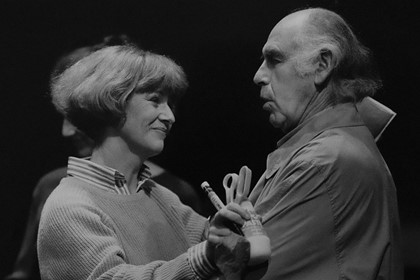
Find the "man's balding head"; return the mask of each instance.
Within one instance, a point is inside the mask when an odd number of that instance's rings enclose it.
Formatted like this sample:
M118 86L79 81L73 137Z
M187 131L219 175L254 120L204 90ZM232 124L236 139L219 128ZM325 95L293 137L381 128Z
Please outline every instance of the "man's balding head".
M335 96L336 102L358 101L366 96L372 96L381 85L381 81L373 69L371 63L370 51L358 40L348 23L337 13L321 8L308 8L291 13L282 19L272 30L269 37L281 30L294 33L290 37L295 51L296 61L296 69L299 75L303 76L312 74L315 69L314 63L321 53L331 53L332 70L328 81L329 91Z

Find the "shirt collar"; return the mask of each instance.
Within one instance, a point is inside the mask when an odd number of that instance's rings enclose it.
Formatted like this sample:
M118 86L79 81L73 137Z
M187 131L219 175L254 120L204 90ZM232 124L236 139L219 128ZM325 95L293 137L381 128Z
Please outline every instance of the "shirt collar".
M288 133L277 142L277 149L267 156L267 167L266 178L269 178L288 158L289 154L311 140L322 132L329 129L347 126L360 126L364 124L358 113L353 103L345 103L329 107L316 114Z
M130 194L124 174L115 169L92 162L89 157L87 158L83 158L69 157L67 173L70 176L76 177L96 187L103 189L103 190L115 192L119 194ZM141 189L141 185L152 176L149 167L143 164L138 175L138 185L136 191L137 192Z

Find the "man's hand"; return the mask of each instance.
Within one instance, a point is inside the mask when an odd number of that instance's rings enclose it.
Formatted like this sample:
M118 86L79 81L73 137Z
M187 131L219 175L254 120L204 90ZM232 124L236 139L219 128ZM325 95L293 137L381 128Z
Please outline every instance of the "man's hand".
M227 206L218 211L214 217L210 222L207 252L208 258L214 262L226 279L241 279L243 273L249 260L250 254L250 244L244 237L233 231L233 225L236 224L242 226L245 221L251 218L248 212L237 204L235 203L229 203Z

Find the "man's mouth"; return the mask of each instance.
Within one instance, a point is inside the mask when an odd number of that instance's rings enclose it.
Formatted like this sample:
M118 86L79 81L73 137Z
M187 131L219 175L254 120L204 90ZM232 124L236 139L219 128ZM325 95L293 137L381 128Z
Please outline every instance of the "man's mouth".
M270 106L269 102L265 102L267 103L264 103L262 107L263 109L264 110L269 111L270 110Z
M271 105L270 104L271 100L266 96L269 96L268 91L264 86L262 89L261 87L260 98L263 104L262 106L263 110L268 111L272 110L271 109Z
M271 109L271 107L270 102L272 101L262 98L263 104L262 106L263 110L268 111L272 110Z

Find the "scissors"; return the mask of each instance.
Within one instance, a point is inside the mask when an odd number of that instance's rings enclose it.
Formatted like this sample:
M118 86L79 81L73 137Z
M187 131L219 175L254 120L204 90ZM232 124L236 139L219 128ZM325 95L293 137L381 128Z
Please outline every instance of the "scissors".
M235 173L229 173L224 177L223 182L223 186L225 190L226 196L226 203L234 202L239 204L243 201L247 199L249 194L252 174L251 170L247 166L243 166L239 171L239 175Z

